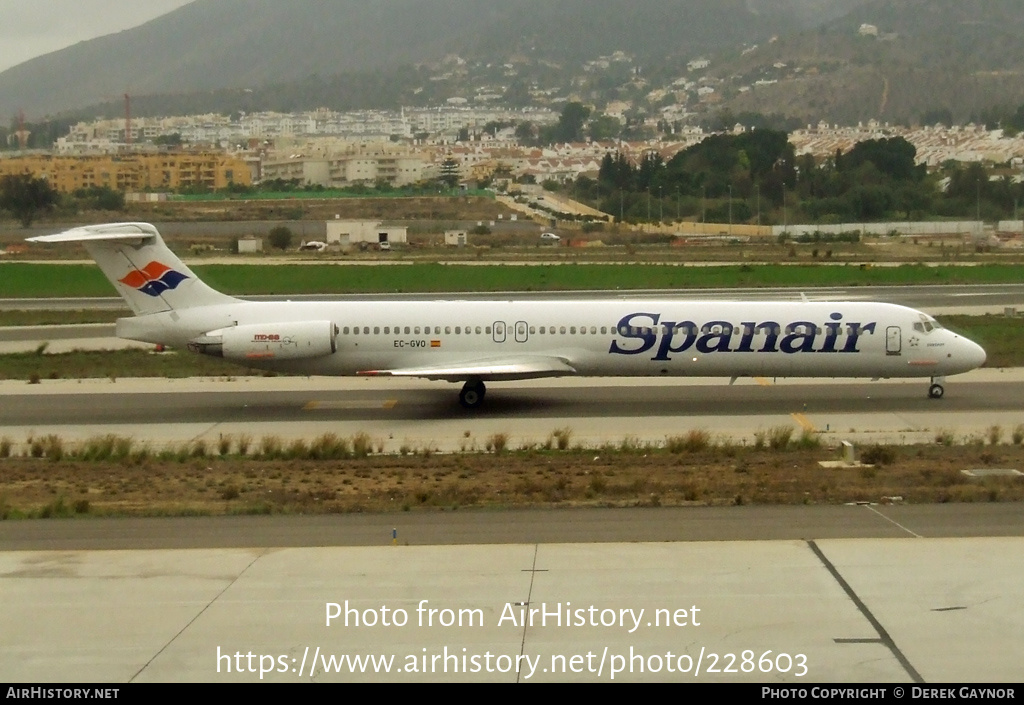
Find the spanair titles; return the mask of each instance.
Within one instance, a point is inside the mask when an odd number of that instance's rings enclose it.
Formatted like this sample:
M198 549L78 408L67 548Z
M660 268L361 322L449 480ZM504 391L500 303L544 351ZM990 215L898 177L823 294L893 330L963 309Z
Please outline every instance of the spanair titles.
M747 321L736 324L730 321L714 320L699 324L691 320L670 320L662 313L636 312L623 317L615 328L618 337L612 342L608 353L622 355L641 355L652 351L656 353L651 359L657 361L669 361L675 355L691 351L707 354L716 353L860 353L858 345L863 336L875 334L877 322L845 322L840 312L830 314L829 321L821 323L806 320L783 323L776 321Z

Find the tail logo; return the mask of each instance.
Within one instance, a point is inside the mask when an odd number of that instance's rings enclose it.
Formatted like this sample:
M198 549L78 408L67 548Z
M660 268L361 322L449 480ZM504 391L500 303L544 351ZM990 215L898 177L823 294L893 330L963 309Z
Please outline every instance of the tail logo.
M153 297L159 296L166 291L175 289L178 285L189 277L157 261L152 261L140 270L133 270L126 276L119 280L122 284Z

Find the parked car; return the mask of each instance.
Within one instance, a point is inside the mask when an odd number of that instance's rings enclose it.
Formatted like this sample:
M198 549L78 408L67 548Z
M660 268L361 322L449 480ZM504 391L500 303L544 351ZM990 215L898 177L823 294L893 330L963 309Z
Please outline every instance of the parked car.
M560 241L560 236L550 232L545 232L540 235L542 241L556 243Z

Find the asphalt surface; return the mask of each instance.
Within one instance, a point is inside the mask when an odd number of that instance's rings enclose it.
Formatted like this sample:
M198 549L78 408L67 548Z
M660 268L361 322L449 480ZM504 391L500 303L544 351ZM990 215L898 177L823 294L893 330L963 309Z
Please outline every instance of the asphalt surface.
M324 295L244 296L239 298L255 301L291 300L298 301L383 301L456 299L461 300L519 299L530 300L600 299L604 298L627 299L734 300L799 300L802 294L813 301L873 301L903 305L933 313L953 309L984 307L993 311L1001 311L1007 307L1024 307L1024 284L997 284L991 285L940 286L902 285L898 286L779 288L744 288L653 290L607 290L560 292L475 292ZM120 309L127 310L119 296L85 298L36 298L0 299L0 310L87 310Z
M525 510L471 510L376 514L297 516L267 516L40 520L0 522L0 551L174 549L360 546L389 546L396 531L398 545L559 544L637 542L770 541L787 540L922 538L1024 537L1024 512L1018 504L994 504L787 506Z
M726 380L665 380L663 384L646 380L625 387L587 379L568 384L490 385L484 408L468 413L457 402L458 385L390 383L339 386L326 379L320 389L269 390L253 379L247 391L219 391L220 386L238 389L240 385L208 384L208 391L174 390L174 385L153 384L153 391L138 391L146 383L122 384L107 382L102 391L87 391L97 385L78 388L66 383L63 393L30 394L21 383L16 403L0 404L0 426L199 423L268 424L287 422L371 422L469 420L577 419L580 425L591 419L621 418L624 432L642 425L644 417L729 417L756 418L796 413L826 415L893 413L939 413L951 415L973 412L1020 412L1024 395L1024 381L1014 374L999 380L997 371L982 382L954 377L947 380L947 393L941 401L926 398L928 378L890 383L817 381L764 386L749 382L730 386Z

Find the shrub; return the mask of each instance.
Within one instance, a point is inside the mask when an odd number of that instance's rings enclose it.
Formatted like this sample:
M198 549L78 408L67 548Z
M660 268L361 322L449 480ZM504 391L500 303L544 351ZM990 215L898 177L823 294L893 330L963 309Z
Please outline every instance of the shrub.
M369 435L364 432L360 432L352 438L352 452L357 457L364 458L371 454L373 449L372 440Z
M684 435L668 437L666 445L667 449L673 453L678 453L687 452L691 453L700 452L708 449L711 445L711 437L709 431L702 429L692 429Z
M261 439L260 448L260 456L264 459L277 459L281 457L282 453L282 443L280 438L276 436L265 436Z
M571 428L567 427L563 427L552 432L550 439L552 439L558 450L566 450L569 446L573 432Z
M797 442L797 447L804 449L811 449L820 448L821 444L820 437L817 433L811 430L804 429L801 434Z
M789 426L778 426L771 429L767 432L767 442L769 447L774 450L784 450L789 446L794 429Z
M988 439L990 445L997 445L1001 442L1003 431L1000 425L994 425L989 428L987 433Z
M861 452L861 459L863 463L880 466L892 465L896 459L896 453L893 448L879 445L877 444L866 449Z
M496 454L500 454L504 453L507 447L509 438L509 434L505 433L495 433L487 439L486 445L487 451L492 451Z
M309 450L310 458L318 460L323 460L340 459L348 457L349 453L349 445L347 440L343 439L332 433L327 433L320 436L311 443Z
M251 436L244 434L237 438L237 451L239 455L244 456L248 455L249 448L252 442Z
M290 247L293 237L292 232L288 227L282 226L277 226L268 232L268 241L271 246L280 250L286 250Z
M1012 441L1015 445L1019 445L1024 443L1024 424L1019 424L1013 429L1012 436ZM1 445L0 449L2 449Z

